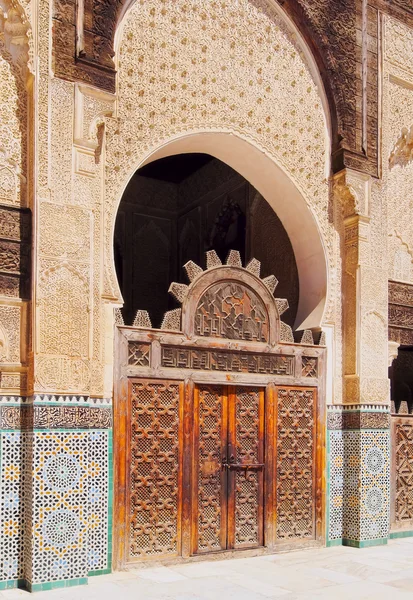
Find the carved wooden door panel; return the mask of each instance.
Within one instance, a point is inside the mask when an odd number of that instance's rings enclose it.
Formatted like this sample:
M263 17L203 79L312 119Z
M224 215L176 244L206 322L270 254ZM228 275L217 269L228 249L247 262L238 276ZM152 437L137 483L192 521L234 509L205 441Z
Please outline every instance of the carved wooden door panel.
M277 525L276 540L315 539L316 478L315 472L316 446L315 442L316 424L316 390L305 388L279 387L277 391L277 428L276 432L277 448L276 499Z
M227 397L224 386L199 386L194 393L194 445L193 464L192 543L193 553L202 553L222 550L226 548L227 513L226 509L227 487L227 474L223 465L226 461L227 443Z
M136 379L130 381L129 394L129 490L129 560L167 556L177 556L180 552L180 505L181 501L180 478L180 411L181 401L180 385L177 381Z
M237 388L226 386L199 386L194 393L194 432L192 546L193 553L203 553L236 548L249 548L263 545L264 433L264 389L247 387Z
M403 416L392 416L391 424L392 428L391 432L392 438L392 497L391 522L393 530L411 529L413 526L413 417L407 415Z
M264 544L263 535L264 447L264 390L259 388L243 387L229 388L229 406L228 481L228 548L246 548L260 546Z

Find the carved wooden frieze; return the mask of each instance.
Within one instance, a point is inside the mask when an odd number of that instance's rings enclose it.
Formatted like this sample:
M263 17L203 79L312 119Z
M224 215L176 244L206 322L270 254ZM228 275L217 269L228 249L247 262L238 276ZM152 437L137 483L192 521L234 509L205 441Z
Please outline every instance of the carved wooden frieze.
M389 281L389 303L391 304L409 306L413 307L413 285L393 281Z
M413 307L392 305L390 303L389 308L389 320L390 326L405 327L413 329Z
M388 310L389 320L389 339L403 345L413 345L413 285L393 281L389 281L389 306Z
M31 224L30 213L26 210L8 207L0 207L0 294L13 297L27 297L29 293L29 281L28 274L30 270L30 246Z
M268 318L266 309L262 301L255 292L239 283L231 282L224 282L212 286L204 293L198 304L195 316L195 331L197 335L211 337L220 337L229 339L255 341L262 342L268 341Z
M222 351L211 349L199 349L172 347L162 347L161 364L164 367L211 371L240 372L273 375L281 375L294 376L294 356L289 356L270 354L261 354L245 352L240 352Z

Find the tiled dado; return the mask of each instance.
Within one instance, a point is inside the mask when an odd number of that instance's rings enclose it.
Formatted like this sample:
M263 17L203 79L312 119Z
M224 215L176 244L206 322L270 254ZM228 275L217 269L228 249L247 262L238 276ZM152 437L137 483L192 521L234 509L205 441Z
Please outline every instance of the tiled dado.
M96 406L70 402L66 405L52 403L44 404L1 402L0 408L0 589L15 586L26 587L32 591L85 583L90 575L106 573L111 571L112 452L111 407L104 404Z
M375 406L346 406L344 407L329 407L327 417L328 485L327 492L328 496L327 545L343 544L361 547L386 543L389 535L390 495L390 416L388 407Z

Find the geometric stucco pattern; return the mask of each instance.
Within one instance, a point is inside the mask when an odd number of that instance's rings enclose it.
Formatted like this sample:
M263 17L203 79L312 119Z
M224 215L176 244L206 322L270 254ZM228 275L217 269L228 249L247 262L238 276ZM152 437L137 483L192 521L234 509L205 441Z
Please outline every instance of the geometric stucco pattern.
M305 59L298 39L274 10L264 3L253 3L242 0L232 10L230 5L211 5L211 11L179 2L165 2L161 11L153 1L133 5L125 17L117 51L119 108L117 118L107 122L106 153L107 166L106 185L107 199L105 233L105 245L108 267L112 241L112 228L122 189L141 161L153 150L172 138L186 133L217 130L235 134L254 143L283 166L301 191L317 218L325 237L326 246L331 250L331 234L327 217L328 189L326 178L326 160L327 138L323 102ZM117 296L117 287L112 274L107 272L107 293ZM271 110L276 104L290 107L286 113ZM137 134L130 136L131 128Z
M237 1L236 7L215 4L207 11L196 5L186 5L183 0L178 2L164 2L160 11L154 1L132 5L121 24L116 51L118 105L113 117L106 119L105 141L104 292L106 297L119 300L119 292L112 260L113 228L119 202L126 183L142 161L162 145L180 136L203 132L230 133L258 147L284 169L301 193L315 218L326 249L329 273L328 305L324 318L325 322L334 322L336 339L335 379L341 378L341 325L339 319L341 278L339 232L331 218L328 178L328 136L322 89L317 83L304 51L303 43L275 8L264 2ZM341 387L339 383L335 388L336 399L341 402ZM274 111L273 106L288 106L288 111Z
M413 183L413 163L411 155L411 136L413 121L413 38L411 29L401 22L386 17L384 32L384 83L383 106L384 113L383 126L383 189L386 195L387 204L388 232L389 237L387 262L389 279L409 282L413 281L413 225L409 217L411 210L411 191Z

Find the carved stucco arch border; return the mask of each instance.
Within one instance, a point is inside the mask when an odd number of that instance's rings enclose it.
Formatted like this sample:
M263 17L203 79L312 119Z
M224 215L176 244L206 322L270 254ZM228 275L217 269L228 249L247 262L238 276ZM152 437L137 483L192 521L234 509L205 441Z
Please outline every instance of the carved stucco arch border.
M272 206L285 226L291 240L299 267L300 287L307 292L301 296L295 327L302 329L320 327L325 310L329 275L328 264L334 265L334 244L328 205L327 181L330 174L331 110L316 61L301 33L282 8L273 2L265 0L248 0L255 8L259 7L266 19L281 30L298 54L304 69L308 71L315 96L321 107L318 111L309 108L313 119L323 119L321 132L322 146L317 152L317 159L322 166L317 171L317 175L311 175L312 167L308 163L306 172L312 179L313 191L316 186L319 197L313 199L308 189L308 178L295 176L281 154L288 148L281 143L281 149L273 148L259 131L257 135L225 122L200 122L197 127L180 125L154 130L140 144L129 145L129 139L135 123L129 113L121 109L122 101L118 89L117 108L114 118L107 121L106 135L110 170L107 166L105 221L105 273L104 296L107 300L117 303L122 302L114 267L113 244L115 219L123 193L133 174L145 164L167 155L189 152L206 152L225 162L250 181ZM117 28L115 40L116 57L118 57L129 11L136 3L131 1L124 4L123 17ZM309 137L301 141L297 128L297 149L305 156ZM122 159L109 158L110 149L116 146L123 149ZM288 42L284 52L288 53Z
M329 273L329 260L322 233L313 211L306 201L303 193L275 160L249 140L244 139L238 134L220 131L189 133L166 142L146 155L142 160L138 160L119 189L116 206L107 225L110 244L105 244L110 253L106 258L106 276L110 285L112 299L118 302L122 299L116 276L113 245L115 222L119 205L126 187L134 173L144 165L164 157L182 153L203 152L223 161L247 179L270 204L284 225L293 247L297 264L301 291L295 327L300 329L319 328L322 323L327 301Z

